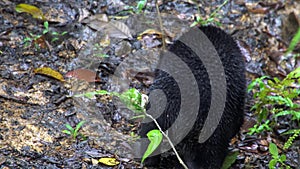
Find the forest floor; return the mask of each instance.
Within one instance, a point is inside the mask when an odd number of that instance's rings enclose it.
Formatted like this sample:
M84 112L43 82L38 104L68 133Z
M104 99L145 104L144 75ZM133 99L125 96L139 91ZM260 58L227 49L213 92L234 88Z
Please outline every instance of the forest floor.
M57 1L53 0L37 1L26 0L20 1L0 0L0 19L0 169L31 168L105 168L141 168L140 164L129 151L139 126L140 121L131 119L133 113L122 106L118 105L118 101L108 95L97 96L92 99L71 97L79 93L91 92L97 90L122 91L122 87L117 86L110 77L118 70L121 81L130 78L129 86L137 89L145 94L153 79L151 72L155 69L156 57L163 45L162 40L162 32L168 45L188 31L196 16L206 19L223 2L216 0L205 1L199 4L186 0L182 1L176 0L164 2L159 1L159 16L154 1L148 1L146 8L139 12L136 8L136 2L115 0L101 1ZM300 66L300 59L296 57L285 57L284 53L300 24L300 5L299 1L288 0L261 2L250 0L231 1L219 10L213 23L220 22L220 27L237 40L242 49L245 58L248 84L254 79L266 75L273 77L284 78L290 72ZM268 164L271 158L268 148L269 142L275 142L280 148L286 140L279 135L278 129L266 132L262 135L247 135L248 129L256 123L256 118L251 111L247 109L244 124L239 135L231 140L230 152L240 152L231 168L268 168ZM295 146L286 151L287 163L293 168L297 168L300 163L299 149ZM80 121L85 121L78 134L74 138L63 132L68 124L74 128ZM36 9L28 9L29 12L18 13L15 8L20 3L35 5L43 14ZM134 71L126 68L134 66L138 62L144 63L139 66L142 72L133 77ZM246 103L249 109L253 103L250 93ZM111 162L111 167L106 160L117 160ZM148 29L153 31L143 32Z

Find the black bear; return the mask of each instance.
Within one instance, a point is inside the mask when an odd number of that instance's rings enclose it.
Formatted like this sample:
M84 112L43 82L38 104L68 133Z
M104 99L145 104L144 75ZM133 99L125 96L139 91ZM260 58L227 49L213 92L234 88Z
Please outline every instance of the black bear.
M174 42L174 44L170 46L169 51L180 58L191 70L197 82L200 99L200 106L198 114L195 119L195 123L192 124L192 128L176 147L180 155L189 169L220 169L227 154L227 150L230 141L238 132L243 122L244 112L244 106L246 91L245 69L244 60L239 47L233 38L222 30L213 26L203 26L198 28L205 34L216 50L224 70L226 82L225 88L226 92L225 96L226 100L225 105L220 121L210 137L203 143L198 142L200 133L208 116L211 105L217 103L211 103L212 96L211 85L209 75L205 66L199 57L194 53L192 49L179 40ZM150 88L150 92L158 89L162 90L165 94L167 101L162 114L156 119L163 130L167 130L176 119L181 107L181 96L180 89L175 79L168 73L162 70L156 69L154 82ZM143 123L141 127L140 134L142 137L146 137L146 133L151 130L157 128L153 122ZM163 168L162 165L165 162L158 162L153 159L162 159L155 157L151 157L145 161L145 166L153 166L156 168ZM180 164L173 164L173 168L181 168ZM153 106L150 101L147 110Z

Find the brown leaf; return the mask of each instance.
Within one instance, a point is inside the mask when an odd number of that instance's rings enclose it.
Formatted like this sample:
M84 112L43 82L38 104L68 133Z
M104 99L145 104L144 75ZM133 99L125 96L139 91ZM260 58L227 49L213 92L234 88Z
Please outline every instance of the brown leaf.
M156 30L152 29L148 29L146 30L140 34L139 35L137 38L137 39L142 41L143 48L144 47L148 48L152 48L159 47L161 45L162 45L163 38L163 34L160 32Z
M91 16L82 20L81 22L83 23L87 23L88 24L94 21L98 21L107 23L109 21L107 15L105 14L97 14L92 16Z
M94 15L96 16L92 16L83 20L82 23L84 23L88 24L89 27L98 31L104 31L111 37L125 39L131 39L132 37L132 36L128 27L122 22L114 20L108 21L108 19L106 15Z
M36 74L40 74L55 78L56 79L61 81L65 81L62 75L58 72L48 67L41 67L43 68L38 68L34 69L34 73Z
M268 7L256 7L252 8L248 8L248 11L255 14L265 14L269 12L270 8Z
M26 4L18 4L15 8L16 11L22 13L20 12L25 12L31 14L33 18L35 18L43 20L45 19L42 11L37 7L32 5Z
M71 71L67 73L66 73L65 77L71 78L71 77L75 78L89 82L99 82L100 80L100 79L96 73L96 72L86 69L77 69L72 71Z
M128 27L122 22L114 20L111 20L108 25L104 27L105 31L112 37L118 38L125 39L127 38L132 39L132 36Z
M48 48L47 47L47 43L45 39L44 35L43 35L38 38L33 40L33 44L32 45L36 44L37 45L41 48L44 49Z

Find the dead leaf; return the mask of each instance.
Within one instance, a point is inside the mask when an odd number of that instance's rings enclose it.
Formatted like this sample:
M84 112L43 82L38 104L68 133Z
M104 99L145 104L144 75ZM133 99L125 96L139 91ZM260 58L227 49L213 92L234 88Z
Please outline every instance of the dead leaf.
M148 29L146 30L139 35L137 39L141 41L142 41L142 43L143 47L148 48L153 48L161 46L162 44L163 39L161 38L163 37L162 33L156 30L152 29Z
M105 14L97 14L92 16L91 16L82 20L81 22L83 23L87 23L87 24L92 22L93 21L107 22L106 23L109 21L107 15Z
M138 35L137 39L140 40L144 37L142 36L149 35L157 36L155 37L161 39L162 37L162 33L154 29L148 29L146 30L140 34Z
M253 8L248 8L248 11L255 14L264 14L268 13L270 9L267 7L257 7Z
M43 68L38 68L34 69L34 73L36 74L40 74L55 78L56 79L61 81L65 81L62 75L58 72L48 67L41 67Z
M93 159L92 157L92 161L91 159L93 166L97 166L99 162L97 159Z
M18 4L15 8L16 11L20 13L23 12L25 12L31 14L33 18L35 18L43 20L45 19L42 11L37 7L32 5L26 4Z
M104 164L108 166L114 166L119 164L120 162L115 159L116 158L107 157L103 157L105 158L101 158L100 157L99 162Z
M132 39L132 36L128 27L122 22L114 20L112 20L107 24L108 25L104 27L105 31L112 37L118 38L125 39L127 38Z
M38 38L33 40L32 46L33 45L35 44L38 45L40 48L45 49L47 48L47 44L45 38L45 36L43 35Z
M100 41L100 46L105 47L109 46L110 44L110 39L108 35L105 35Z
M81 22L88 24L89 27L98 31L103 31L109 35L111 37L125 39L131 39L132 37L131 32L130 34L130 29L122 22L115 20L108 21L108 19L106 15L100 14L102 15L95 15L85 19Z
M100 79L97 74L96 72L86 69L77 69L72 71L71 71L67 73L66 73L65 77L71 78L71 77L75 78L89 82L99 82L100 80Z

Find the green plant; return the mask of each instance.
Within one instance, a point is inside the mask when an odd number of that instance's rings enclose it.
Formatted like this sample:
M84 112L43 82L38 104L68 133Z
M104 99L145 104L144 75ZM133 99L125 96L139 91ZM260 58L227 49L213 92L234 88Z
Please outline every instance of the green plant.
M44 35L48 33L52 33L50 34L54 37L52 37L51 42L53 42L59 40L59 36L60 37L64 35L67 34L67 31L65 31L61 33L55 32L57 31L50 32L49 28L49 24L46 20L44 23L44 27L43 34Z
M44 27L43 34L41 35L35 35L31 33L29 33L30 35L30 37L28 37L24 38L23 42L25 45L25 47L29 46L33 42L40 38L45 34L49 32L48 22L46 20L44 23ZM37 47L37 44L35 44L35 47Z
M103 49L99 43L95 43L94 48L93 46L93 51L96 51L93 53L96 53L95 56L103 58L110 57L106 54L101 53L99 52L104 50Z
M250 128L248 134L261 133L261 132L269 130L276 125L277 118L281 116L288 116L294 121L299 122L300 118L300 105L295 102L294 104L294 100L299 97L300 92L298 83L299 85L300 72L300 68L295 69L295 70L288 74L288 76L282 80L280 80L277 78L271 79L266 76L264 76L254 80L248 87L248 93L252 90L254 91L254 97L256 100L256 102L252 108L258 115L258 123L254 127ZM285 149L289 148L293 142L300 134L300 129L292 129L284 133L286 135L291 135L288 139L284 146L284 150ZM267 120L270 115L271 119Z
M255 133L261 133L263 131L270 131L271 129L269 125L270 120L266 120L266 122L259 125L260 124L256 124L251 128L249 128L249 132L246 134L253 135Z
M110 95L118 97L129 109L137 113L144 112L145 112L145 108L144 107L147 101L145 98L145 96L140 93L137 89L133 88L132 88L120 94L120 93L115 92L109 92L105 90L97 90L92 92L88 92L81 94L74 95L74 97L86 97L90 99L94 97L96 95Z
M23 41L25 47L31 46L29 45L33 43L33 42L41 37L41 35L33 35L32 33L28 33L30 34L30 37L25 37L23 40ZM35 44L35 47L38 48L38 46L39 45Z
M225 159L221 168L222 169L229 169L236 160L238 155L239 155L239 152L237 151L233 152L232 152L227 155Z
M293 135L289 137L289 138L285 143L283 149L287 149L291 146L293 142L300 134L300 129L293 129L289 131L284 133L285 135L290 134L291 134Z
M219 18L220 16L218 12L220 11L222 7L226 5L228 2L228 0L225 0L221 5L208 16L208 18L203 18L200 16L196 16L196 21L195 21L189 26L192 27L193 27L197 25L201 25L203 26L208 25L212 23L217 24L215 25L219 26L222 24L215 18Z
M296 33L291 41L291 42L287 50L286 54L287 54L293 51L296 46L300 41L300 28L299 26L297 33Z
M118 15L128 15L128 13L131 14L137 14L141 13L144 8L146 7L147 1L148 0L139 0L138 2L137 0L137 5L135 6L130 6L128 5L124 6L124 10L119 12L118 11Z
M266 76L261 77L254 80L248 87L248 92L254 91L254 97L256 101L252 108L257 113L258 117L258 123L254 127L250 128L248 134L260 133L264 131L269 130L276 125L278 125L277 121L280 116L288 116L292 120L299 123L300 117L300 105L296 101L300 94L299 84L300 80L300 66L293 71L288 74L283 80L280 80L276 77L272 79ZM275 168L275 165L278 163L286 168L290 167L285 164L286 156L284 155L278 156L278 150L276 145L271 143L269 149L273 159L270 161L269 166L271 168ZM300 133L300 129L292 129L284 133L291 135L285 144L284 149L289 148L293 142Z
M74 97L83 97L92 98L96 95L101 95L106 94L119 97L122 102L131 110L141 115L138 117L143 117L143 119L146 115L147 117L151 118L156 125L158 129L159 130L152 130L147 133L147 136L150 141L150 144L149 144L147 149L142 158L142 162L158 147L161 142L162 138L162 135L167 139L173 150L177 158L184 168L187 169L187 167L182 160L179 155L170 139L167 135L161 128L156 120L150 115L146 113L145 106L148 100L147 101L148 98L144 95L140 93L137 89L133 88L132 88L120 94L116 92L109 92L105 90L98 90L90 92L87 92L82 94L74 95Z
M147 136L150 141L150 143L147 148L147 149L144 154L142 158L142 161L141 162L143 163L145 159L151 155L160 144L162 140L163 136L161 132L159 131L161 130L152 130L147 133Z
M82 121L78 123L74 129L70 124L66 124L65 127L66 125L67 130L63 130L62 132L67 134L71 136L73 136L71 137L75 140L80 133L78 133L79 129L82 127L85 122L86 121ZM82 134L81 136L84 138Z
M254 91L254 99L256 99L256 102L252 108L258 115L258 125L251 129L249 133L250 134L261 132L270 129L269 126L274 126L278 117L283 116L291 116L291 119L297 122L300 120L300 105L294 100L299 97L300 91L299 87L300 75L300 67L299 67L287 75L287 77L282 80L280 80L276 77L272 79L266 76L261 77L256 79L251 83L249 84L248 88L248 92ZM270 116L272 118L270 123L265 120ZM262 123L263 121L267 122Z
M29 33L30 35L30 37L27 37L23 39L23 43L24 43L26 48L28 46L40 38L48 33L52 33L50 34L54 37L52 37L51 42L53 42L59 40L59 36L60 37L68 33L65 31L61 33L55 32L57 31L50 32L49 28L49 24L48 21L46 21L43 23L44 27L43 31L41 35L35 35L31 33ZM37 44L34 45L37 47Z
M275 169L277 163L279 163L281 165L280 169L283 167L289 169L290 167L289 165L285 164L286 159L286 155L282 154L284 155L279 155L278 149L276 145L274 143L270 143L269 147L269 151L272 156L272 160L269 163L269 168L271 169Z
M143 9L146 5L147 4L147 0L141 0L139 1L138 1L136 9L136 13L139 14Z

